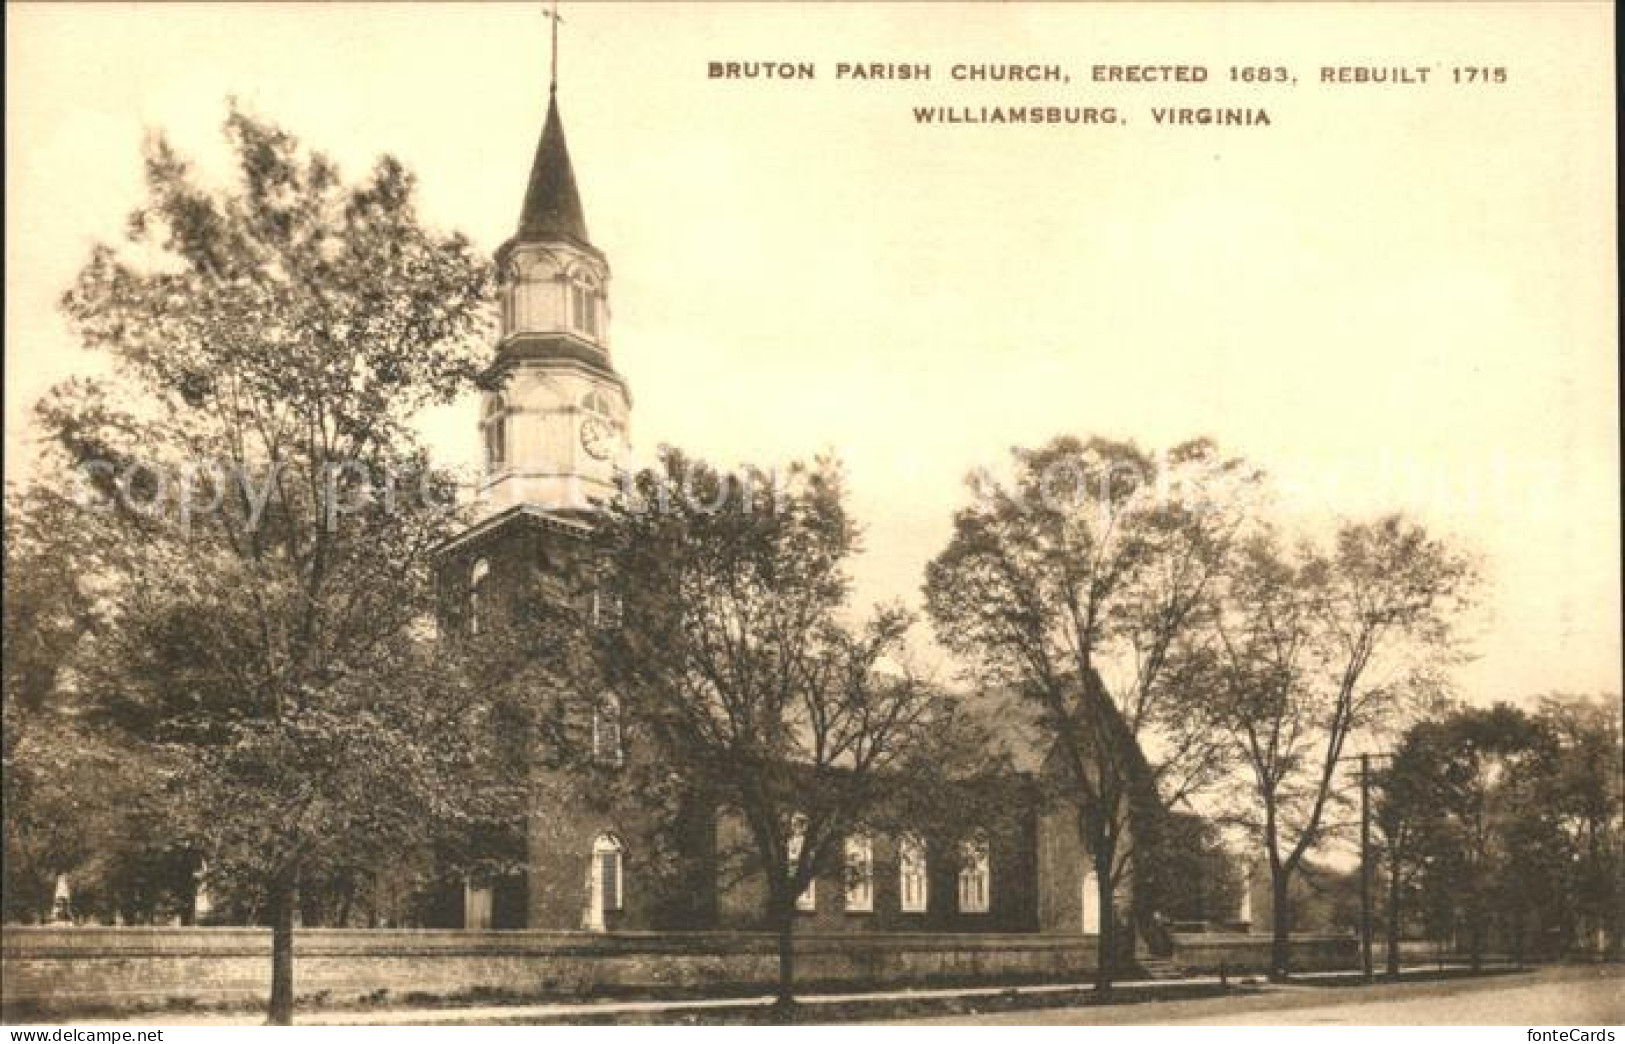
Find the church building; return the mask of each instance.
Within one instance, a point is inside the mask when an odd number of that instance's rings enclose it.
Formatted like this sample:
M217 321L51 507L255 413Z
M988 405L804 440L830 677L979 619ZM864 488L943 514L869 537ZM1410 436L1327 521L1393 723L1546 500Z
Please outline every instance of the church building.
M477 418L485 454L477 520L442 548L438 564L444 625L452 635L480 635L532 599L576 599L594 625L616 626L616 600L595 581L589 549L594 503L617 495L616 465L629 447L632 396L612 356L609 259L590 238L554 86L514 234L496 253L502 319L487 391ZM581 694L582 713L591 717L581 741L592 745L594 779L561 779L556 771L537 768L521 873L468 883L460 903L448 905L445 927L610 931L748 929L765 924L765 883L723 866L740 824L702 799L664 808L604 797L624 759L652 755L624 736L613 695ZM820 931L899 931L1092 933L1098 925L1092 875L1070 810L1045 799L1040 749L1021 772L991 784L1002 790L999 821L952 842L918 836L855 836L846 840L847 867L815 882L798 905L807 927Z

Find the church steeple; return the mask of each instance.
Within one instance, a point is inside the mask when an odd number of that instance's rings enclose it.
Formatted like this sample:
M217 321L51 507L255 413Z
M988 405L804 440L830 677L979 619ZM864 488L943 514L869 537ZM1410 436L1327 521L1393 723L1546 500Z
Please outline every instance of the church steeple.
M499 355L508 355L511 350L571 355L610 371L607 292L609 272L606 256L590 242L554 87L550 87L547 113L532 163L517 230L495 253L504 307Z
M591 246L559 111L556 88L550 88L546 118L534 157L515 240L521 243L554 242L564 238L585 246Z
M502 387L487 393L479 420L487 458L481 495L495 509L525 504L553 511L579 509L616 494L616 463L627 448L630 398L625 381L615 372L610 355L609 265L606 256L590 242L559 109L555 65L545 120L532 163L517 230L495 255L502 315L491 375Z

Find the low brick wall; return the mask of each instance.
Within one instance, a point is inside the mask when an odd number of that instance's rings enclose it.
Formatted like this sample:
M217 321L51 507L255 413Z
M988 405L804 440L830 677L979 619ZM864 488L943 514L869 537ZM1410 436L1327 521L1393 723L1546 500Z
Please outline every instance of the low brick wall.
M1268 934L1214 933L1175 933L1173 962L1181 969L1193 973L1211 973L1223 969L1231 973L1268 973L1271 958L1272 940ZM1359 968L1359 941L1352 935L1326 935L1296 934L1292 937L1291 969L1298 972L1348 970Z
M295 987L297 996L347 1004L381 991L398 1000L417 993L445 997L485 992L532 997L678 993L758 988L777 980L776 940L765 933L617 933L306 929L295 936ZM0 989L7 1017L184 1004L253 1004L269 996L270 932L251 928L103 928L19 927L4 929L0 947ZM797 935L797 979L806 986L890 986L979 982L1064 981L1085 977L1094 966L1095 938L999 934L807 934Z
M777 980L776 941L768 934L739 932L594 934L575 932L304 929L295 934L295 985L298 996L348 1004L379 993L397 1001L415 994L446 998L476 994L563 998L625 994L668 995L758 989ZM0 997L4 998L4 1018L178 1005L258 1004L268 996L270 967L270 932L253 928L103 928L13 927L0 932ZM1096 965L1093 936L916 933L826 934L797 935L797 981L808 987L861 987L1084 980ZM1271 940L1258 934L1175 934L1174 962L1190 972L1267 970ZM1358 962L1356 941L1349 936L1296 936L1294 966L1302 971L1353 968Z

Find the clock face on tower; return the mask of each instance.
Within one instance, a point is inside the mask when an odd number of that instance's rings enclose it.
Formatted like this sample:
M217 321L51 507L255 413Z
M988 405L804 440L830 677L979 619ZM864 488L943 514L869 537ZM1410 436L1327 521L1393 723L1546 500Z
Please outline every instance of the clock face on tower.
M601 461L609 459L614 452L618 440L617 431L613 424L598 416L588 416L581 425L580 436L584 450L593 458Z

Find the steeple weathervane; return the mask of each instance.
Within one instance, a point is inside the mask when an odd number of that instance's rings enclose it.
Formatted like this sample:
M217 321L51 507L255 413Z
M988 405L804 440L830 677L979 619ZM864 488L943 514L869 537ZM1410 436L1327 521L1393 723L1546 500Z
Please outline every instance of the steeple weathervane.
M542 12L551 23L552 61L549 98L543 131L537 148L515 241L530 242L550 242L565 238L591 250L559 112L557 94L559 26L564 20L557 10L557 1L553 0Z
M550 79L550 93L556 93L558 81L558 35L559 27L563 21L562 17L558 12L557 0L553 0L551 7L543 11L543 15L551 21L551 56Z

